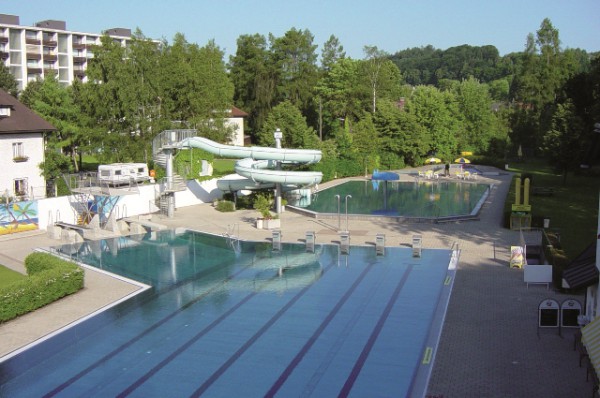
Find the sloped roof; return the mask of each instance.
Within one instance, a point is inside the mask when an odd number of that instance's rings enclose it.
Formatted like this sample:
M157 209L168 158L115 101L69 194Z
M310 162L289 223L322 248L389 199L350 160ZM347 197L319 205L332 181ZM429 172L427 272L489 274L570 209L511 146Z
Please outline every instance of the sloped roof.
M21 103L8 93L0 89L0 107L11 107L10 117L0 117L0 134L39 132L56 131L55 127Z
M248 115L247 113L234 106L231 109L231 116L234 117L247 117Z
M585 287L598 283L599 277L599 272L596 266L596 242L594 242L589 246L576 258L575 258L563 272L562 276L569 286L569 288L573 289Z

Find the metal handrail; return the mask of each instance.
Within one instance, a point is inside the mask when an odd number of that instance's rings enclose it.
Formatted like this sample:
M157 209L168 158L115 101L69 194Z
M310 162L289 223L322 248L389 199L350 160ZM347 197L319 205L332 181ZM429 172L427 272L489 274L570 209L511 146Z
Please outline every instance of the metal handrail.
M187 138L193 137L197 135L197 130L193 129L177 129L173 130L165 130L156 135L153 140L152 144L153 154L157 154L161 152L165 147L175 147L182 141Z

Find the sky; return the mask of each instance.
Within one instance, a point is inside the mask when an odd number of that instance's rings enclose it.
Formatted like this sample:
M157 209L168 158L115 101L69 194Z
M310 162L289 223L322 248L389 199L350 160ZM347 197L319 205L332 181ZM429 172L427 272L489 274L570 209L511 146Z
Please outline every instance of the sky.
M236 41L240 35L257 33L268 37L269 33L281 37L292 28L311 31L319 55L324 44L332 34L338 38L348 56L357 59L364 58L363 46L372 46L391 54L409 48L431 45L440 50L465 44L475 46L494 45L501 55L524 50L528 33L535 34L544 18L548 18L559 32L562 48L579 48L591 52L600 51L600 0L386 0L125 0L0 0L0 13L20 16L20 25L31 25L44 20L66 20L67 30L88 33L100 33L106 29L118 27L134 29L139 28L145 36L154 39L166 39L170 44L176 33L182 33L188 41L203 46L211 39L226 53L226 60L236 52Z

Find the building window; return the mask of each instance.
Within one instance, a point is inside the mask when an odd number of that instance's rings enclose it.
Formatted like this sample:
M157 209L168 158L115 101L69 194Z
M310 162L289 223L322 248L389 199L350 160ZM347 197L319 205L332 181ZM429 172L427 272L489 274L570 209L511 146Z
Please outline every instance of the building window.
M21 197L25 197L27 196L28 188L27 179L25 178L23 179L15 179L14 182L14 190L15 196Z
M18 162L28 161L28 156L26 156L24 150L24 146L22 142L17 142L12 144L13 146L13 161Z

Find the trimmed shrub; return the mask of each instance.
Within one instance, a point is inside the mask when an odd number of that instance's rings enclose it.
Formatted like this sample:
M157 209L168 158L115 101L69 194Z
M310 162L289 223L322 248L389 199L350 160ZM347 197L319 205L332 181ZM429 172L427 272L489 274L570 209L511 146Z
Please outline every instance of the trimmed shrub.
M74 263L59 258L48 253L35 252L25 258L25 266L29 277L15 282L0 289L0 322L4 322L44 306L65 296L76 292L83 288L84 282L84 271Z
M216 206L216 210L222 212L231 212L235 211L235 206L234 202L226 200L222 200L218 201Z

